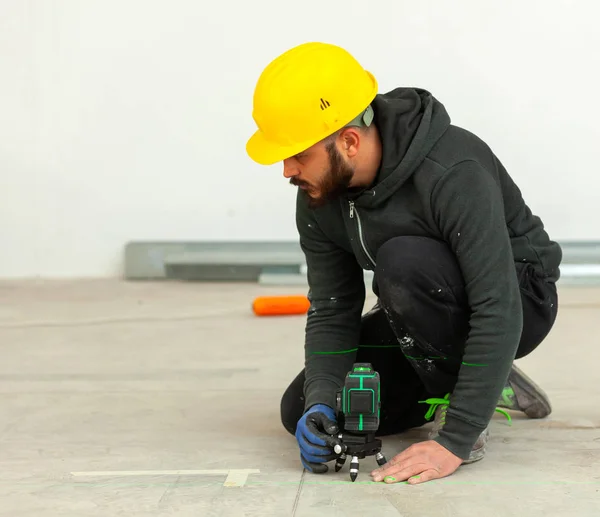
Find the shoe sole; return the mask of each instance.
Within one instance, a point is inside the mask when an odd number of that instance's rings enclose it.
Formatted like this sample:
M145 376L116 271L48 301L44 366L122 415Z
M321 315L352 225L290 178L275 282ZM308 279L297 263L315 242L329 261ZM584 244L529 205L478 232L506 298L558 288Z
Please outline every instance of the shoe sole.
M487 449L487 445L490 435L489 428L486 428L484 432L482 433L484 436L482 445L476 449L472 450L468 459L463 461L463 464L471 464L482 460L486 453Z
M509 380L519 389L526 393L530 399L535 401L537 403L524 408L523 411L529 418L543 418L549 415L552 410L550 402L546 394L533 380L520 370L517 366L513 364L512 369L509 376ZM522 407L521 402L516 392L515 393L519 406ZM533 407L535 407L535 411L530 413L529 410ZM538 407L542 409L541 413L537 411Z

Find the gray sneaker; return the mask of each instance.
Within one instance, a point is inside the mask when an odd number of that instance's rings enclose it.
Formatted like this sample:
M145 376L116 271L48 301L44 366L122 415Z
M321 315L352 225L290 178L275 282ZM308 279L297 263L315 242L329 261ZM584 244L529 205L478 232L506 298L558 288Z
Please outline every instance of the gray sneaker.
M428 436L431 441L439 435L439 432L445 423L446 412L447 412L449 400L448 401L449 394L443 399L429 399L425 402L432 404L430 409L425 418L430 418L432 410L435 415L432 428ZM486 428L479 436L471 451L468 459L463 461L463 464L469 464L483 459L487 448L487 444L489 437L489 428Z
M543 418L549 415L552 410L550 402L545 392L518 368L513 363L508 379L507 383L498 401L498 406L507 409L521 411L526 414L529 418Z

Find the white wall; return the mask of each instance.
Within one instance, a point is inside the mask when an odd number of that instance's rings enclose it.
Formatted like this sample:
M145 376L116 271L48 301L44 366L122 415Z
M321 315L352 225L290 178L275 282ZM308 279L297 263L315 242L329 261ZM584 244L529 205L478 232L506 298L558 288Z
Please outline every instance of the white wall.
M599 147L600 38L597 28L600 6L596 0L483 2L479 0L428 1L376 0L369 9L365 0L283 2L275 0L225 2L114 0L0 0L0 276L97 276L121 274L122 250L128 240L295 239L293 188L282 177L279 165L264 169L248 160L243 146L254 128L251 117L252 90L263 67L281 51L310 39L345 45L378 78L382 92L401 85L426 87L445 104L454 122L476 132L492 145L521 187L534 212L542 216L553 237L560 239L600 239L598 202L600 191Z

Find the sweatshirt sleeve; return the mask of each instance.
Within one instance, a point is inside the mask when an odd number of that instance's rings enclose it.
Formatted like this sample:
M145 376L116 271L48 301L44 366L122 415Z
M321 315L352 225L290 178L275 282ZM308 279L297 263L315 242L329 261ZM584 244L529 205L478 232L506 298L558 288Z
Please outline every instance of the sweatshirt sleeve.
M350 371L355 360L359 339L361 318L365 299L365 291L363 271L352 254L341 248L329 239L319 226L315 213L306 207L299 192L296 214L296 220L301 246L306 258L310 306L307 317L305 332L305 410L318 402L335 408L336 391L343 386L346 374Z
M451 396L445 423L436 441L461 458L466 459L479 435L489 424L506 381L519 344L522 328L522 307L513 254L504 213L502 193L492 174L475 161L464 161L447 170L433 189L431 198L433 213L444 238L455 253L465 281L466 292L471 310L469 335L465 347L457 383Z

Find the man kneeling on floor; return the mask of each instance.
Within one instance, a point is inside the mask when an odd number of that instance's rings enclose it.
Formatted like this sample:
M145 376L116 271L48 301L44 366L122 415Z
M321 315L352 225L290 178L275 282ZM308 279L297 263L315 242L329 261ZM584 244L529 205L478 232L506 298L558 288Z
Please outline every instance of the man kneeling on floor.
M533 419L548 416L551 406L542 389L513 365L513 360L530 354L550 332L557 314L557 283L562 252L558 244L550 240L539 217L532 214L515 183L487 144L470 132L452 124L444 106L425 89L399 87L387 93L378 93L376 79L343 49L329 44L311 43L296 46L270 63L260 76L254 94L253 117L259 129L247 142L247 153L257 163L267 165L283 161L283 176L297 187L296 222L306 260L311 306L307 315L304 367L282 396L281 411L283 426L298 439L303 466L313 473L327 472L326 463L334 459L335 395L355 362L370 362L381 378L381 417L378 436L396 434L434 420L429 439L412 445L370 474L377 481L418 483L450 475L462 464L483 459L491 419L498 407L521 411ZM373 291L379 301L364 315L365 291L363 269L374 270ZM433 408L422 401L437 398Z

